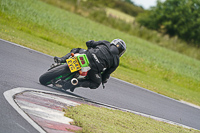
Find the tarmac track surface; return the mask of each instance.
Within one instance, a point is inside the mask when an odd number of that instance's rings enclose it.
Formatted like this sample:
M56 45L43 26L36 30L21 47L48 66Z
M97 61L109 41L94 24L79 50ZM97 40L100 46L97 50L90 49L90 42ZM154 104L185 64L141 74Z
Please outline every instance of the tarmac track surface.
M53 61L53 57L46 55L36 51L19 46L3 40L0 40L0 105L0 119L1 117L0 126L0 132L5 133L25 133L29 132L33 133L38 131L35 129L14 110L4 98L3 93L8 90L19 87L24 87L60 93L64 93L65 92L58 91L45 86L41 85L38 80L40 75L44 73L49 67ZM200 130L200 109L184 104L178 101L172 99L139 87L119 80L114 78L110 78L108 84L107 82L106 87L104 90L101 85L98 89L94 90L80 88L76 89L74 93L66 92L66 93L71 95L75 94L92 100L122 108L154 116L168 120L188 126Z

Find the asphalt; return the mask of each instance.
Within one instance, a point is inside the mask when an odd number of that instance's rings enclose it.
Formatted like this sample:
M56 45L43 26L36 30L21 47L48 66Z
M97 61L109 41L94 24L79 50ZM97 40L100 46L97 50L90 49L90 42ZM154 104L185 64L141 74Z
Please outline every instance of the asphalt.
M0 103L0 119L1 117L0 126L0 133L28 133L26 132L34 133L39 131L35 129L15 111L5 99L3 93L8 90L19 87L24 87L37 89L55 92L60 93L74 94L96 101L122 108L154 116L168 120L185 125L190 127L195 128L200 130L200 109L198 109L175 100L158 94L142 88L119 80L114 78L111 78L106 85L106 87L104 90L101 85L98 89L94 90L80 88L76 89L74 93L67 92L63 92L41 85L38 80L40 75L44 73L49 67L53 61L53 57L44 54L33 50L29 49L7 42L0 40Z

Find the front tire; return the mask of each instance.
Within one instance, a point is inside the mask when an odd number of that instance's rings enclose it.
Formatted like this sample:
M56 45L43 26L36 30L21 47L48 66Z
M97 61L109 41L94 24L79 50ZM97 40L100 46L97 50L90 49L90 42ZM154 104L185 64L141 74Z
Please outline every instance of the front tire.
M51 80L52 80L60 76L65 74L70 73L70 72L69 68L67 64L63 64L65 65L61 65L52 69L48 71L42 75L40 76L39 81L42 85L47 85L51 84Z

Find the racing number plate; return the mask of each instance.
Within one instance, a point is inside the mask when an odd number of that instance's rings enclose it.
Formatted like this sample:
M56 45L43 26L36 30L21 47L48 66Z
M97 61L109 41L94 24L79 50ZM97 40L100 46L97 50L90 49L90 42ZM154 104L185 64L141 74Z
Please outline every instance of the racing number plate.
M81 69L81 67L76 57L73 57L66 60L66 61L68 65L71 72L73 72L77 71Z

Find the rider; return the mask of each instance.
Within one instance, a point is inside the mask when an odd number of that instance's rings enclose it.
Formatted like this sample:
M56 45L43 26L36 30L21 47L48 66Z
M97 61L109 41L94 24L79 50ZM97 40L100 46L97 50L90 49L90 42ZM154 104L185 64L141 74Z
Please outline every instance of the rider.
M54 61L58 63L58 62L62 63L66 62L66 58L67 60L71 55L71 53L82 53L86 54L90 63L90 65L91 69L89 70L88 75L89 79L80 80L77 85L72 85L71 81L64 81L63 86L64 89L69 89L73 92L76 87L88 87L91 89L95 89L99 87L102 82L104 88L104 83L107 83L107 81L109 78L111 73L114 72L119 65L119 57L121 57L124 53L126 50L126 45L124 41L120 39L114 39L111 43L107 41L103 40L104 41L95 41L91 40L86 42L86 44L88 48L88 50L83 49L79 48L75 48L71 50L68 54L60 58L58 57L54 57Z

